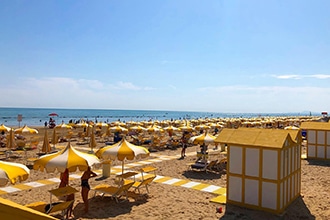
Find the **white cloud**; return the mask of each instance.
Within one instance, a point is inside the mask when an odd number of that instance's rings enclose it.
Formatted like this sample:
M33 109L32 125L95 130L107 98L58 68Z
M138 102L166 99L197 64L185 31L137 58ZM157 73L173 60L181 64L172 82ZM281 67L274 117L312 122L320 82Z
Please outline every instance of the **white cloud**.
M279 79L298 79L309 78L322 79L326 79L330 78L330 75L324 74L313 74L311 75L272 75L272 77Z
M275 78L282 79L301 79L304 77L300 75L271 75Z
M10 83L6 86L0 87L0 94L7 94L0 97L1 106L16 107L47 107L70 108L97 108L120 109L155 109L164 110L197 111L232 112L291 112L298 112L304 110L319 111L330 110L330 104L322 100L327 100L330 93L330 88L323 87L283 86L242 86L238 85L228 86L195 88L177 87L169 84L170 90L164 90L147 87L138 86L130 82L118 82L110 85L98 80L63 78L29 78L17 80L16 83Z
M320 79L325 79L330 78L330 75L320 74L317 74L313 75L308 76L310 77Z

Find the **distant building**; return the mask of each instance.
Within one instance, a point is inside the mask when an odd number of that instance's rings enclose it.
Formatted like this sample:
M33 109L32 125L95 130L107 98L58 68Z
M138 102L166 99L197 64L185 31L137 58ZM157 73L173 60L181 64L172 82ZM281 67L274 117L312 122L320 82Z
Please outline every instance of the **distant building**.
M222 145L227 145L227 204L231 204L254 209L266 211L277 214L282 213L294 200L300 196L301 186L301 135L300 130L266 129L245 128L240 128L236 129L223 129L215 140Z

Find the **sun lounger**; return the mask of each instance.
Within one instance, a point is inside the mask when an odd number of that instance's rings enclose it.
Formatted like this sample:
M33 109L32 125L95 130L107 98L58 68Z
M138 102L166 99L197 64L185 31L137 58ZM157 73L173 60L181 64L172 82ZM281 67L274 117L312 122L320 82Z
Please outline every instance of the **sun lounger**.
M209 170L213 170L214 166L215 166L218 160L214 160L210 162L195 162L194 164L190 164L190 168L193 170L203 171L207 172Z
M140 193L141 193L140 190L141 187L145 186L147 193L149 193L148 186L156 177L157 176L151 176L147 178L145 178L141 181L138 181L134 182L133 186L132 186L135 190L133 191L137 191L136 190Z
M127 191L131 188L134 183L134 181L130 181L128 180L124 181L123 185L119 186L112 186L105 184L98 185L91 189L95 191L94 197L98 191L99 192L102 194L102 198L105 194L109 194L112 198L114 198L118 204L119 201L118 200L122 195L126 196L126 200L128 200Z
M58 202L50 204L49 204L45 202L38 202L32 203L25 205L27 207L38 211L44 213L49 214L57 212L61 212L63 218L65 218L65 215L68 210L72 205L73 207L74 200L72 200L70 201L62 202Z

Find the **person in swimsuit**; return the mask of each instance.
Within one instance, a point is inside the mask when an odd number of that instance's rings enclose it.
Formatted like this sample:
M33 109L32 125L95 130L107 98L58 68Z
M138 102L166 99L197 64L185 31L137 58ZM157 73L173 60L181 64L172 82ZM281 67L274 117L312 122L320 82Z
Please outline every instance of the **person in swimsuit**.
M88 182L89 179L98 175L92 171L90 167L88 167L88 168L83 174L81 177L81 194L83 201L85 205L85 212L87 213L89 208L88 203L88 194L90 190L90 186Z

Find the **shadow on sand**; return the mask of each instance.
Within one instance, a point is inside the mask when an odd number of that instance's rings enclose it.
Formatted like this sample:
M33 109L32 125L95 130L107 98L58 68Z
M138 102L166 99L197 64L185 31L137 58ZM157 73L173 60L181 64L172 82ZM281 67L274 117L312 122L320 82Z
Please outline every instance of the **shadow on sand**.
M145 203L149 200L146 197L146 199L134 201L134 200L125 201L124 199L119 199L119 203L115 203L117 202L109 196L103 196L105 197L97 196L93 197L89 199L89 213L84 213L84 203L80 203L76 204L73 211L76 220L77 219L81 218L102 219L106 219L115 217L120 215L129 213L132 211L132 207L140 205Z
M182 175L189 179L197 179L201 180L201 179L205 180L220 179L222 175L222 173L210 171L207 172L203 171L185 170Z
M304 202L302 198L303 197L298 197L296 200L291 203L281 215L278 215L263 211L255 210L241 207L229 204L226 205L226 210L224 215L220 218L221 220L244 219L265 219L269 220L290 219L300 219L313 220L316 218L311 213Z

